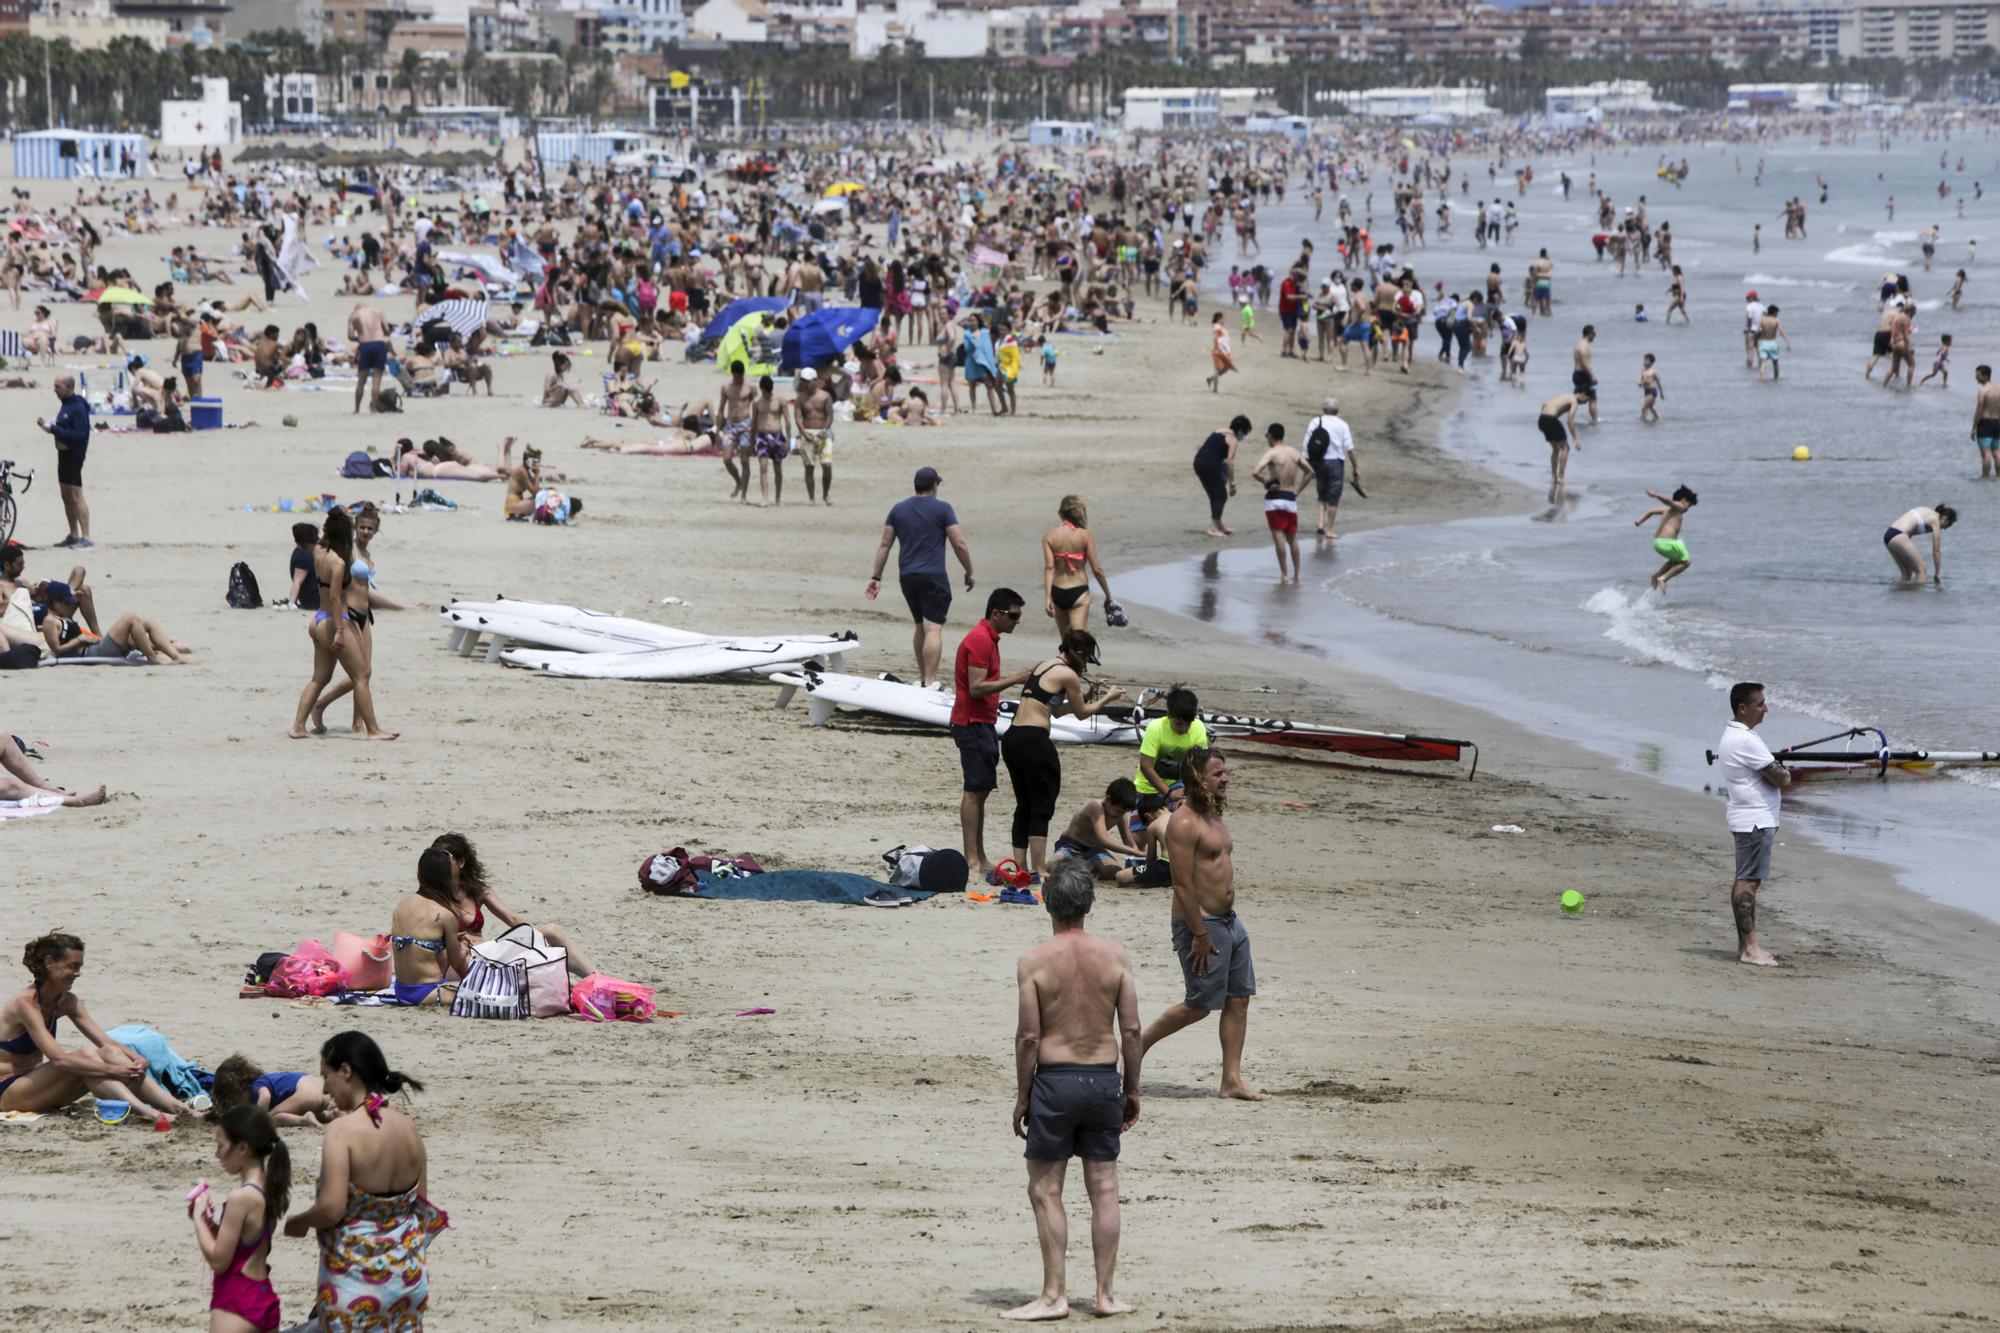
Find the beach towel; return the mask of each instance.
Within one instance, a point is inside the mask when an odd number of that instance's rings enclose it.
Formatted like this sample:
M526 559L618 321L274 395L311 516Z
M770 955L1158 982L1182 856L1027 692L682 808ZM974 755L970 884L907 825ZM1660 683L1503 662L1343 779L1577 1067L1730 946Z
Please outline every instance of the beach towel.
M164 1037L152 1028L131 1023L112 1029L106 1034L112 1042L128 1047L146 1061L150 1075L178 1097L185 1099L200 1095L213 1081L213 1076L173 1050Z
M0 801L0 820L23 818L51 813L62 807L62 797L51 792L15 801Z
M727 877L701 876L699 891L692 897L775 902L817 902L854 905L864 905L868 895L891 886L869 877L839 872L793 870L767 872L757 875ZM929 894L905 890L905 895L915 899L928 898Z

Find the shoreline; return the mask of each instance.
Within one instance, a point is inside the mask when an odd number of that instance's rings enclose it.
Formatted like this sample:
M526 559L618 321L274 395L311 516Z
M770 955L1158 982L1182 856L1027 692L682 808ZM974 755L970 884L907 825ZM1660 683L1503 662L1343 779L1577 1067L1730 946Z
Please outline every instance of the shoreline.
M633 880L643 856L673 846L754 853L768 866L873 872L897 842L956 845L959 760L943 737L848 716L822 729L772 707L776 687L567 681L452 656L433 608L451 595L549 597L713 632L859 630L854 672L910 671L906 614L860 596L883 514L929 463L964 520L979 578L952 606L948 654L996 585L1026 593L1029 623L1001 643L1007 671L1047 651L1037 540L1065 491L1088 495L1110 574L1198 547L1207 512L1188 464L1203 434L1238 411L1298 428L1322 393L1266 343L1227 395L1200 390L1204 333L1161 322L1066 344L1054 392L1025 377L1020 420L842 428L832 508L733 506L718 460L584 454L585 433L641 434L595 413L529 409L546 357L492 360L502 397L415 402L393 422L351 417L345 392L265 394L219 373L228 417L263 429L93 444L91 580L106 610L143 609L200 650L189 669L20 673L9 721L49 745L52 779L112 782L114 802L10 826L19 865L91 868L24 876L5 914L17 937L67 925L89 942L83 993L100 1023L149 1022L196 1060L244 1051L268 1069L306 1069L326 1035L363 1027L428 1088L409 1103L426 1131L432 1195L455 1223L430 1253L440 1326L984 1328L1033 1289L1037 1263L1010 1106L1015 955L1048 933L1043 913L948 899L894 912L651 898ZM1256 1107L1217 1103L1214 1025L1172 1038L1147 1056L1143 1119L1125 1139L1120 1286L1132 1328L1401 1327L1932 1329L2000 1311L1993 1076L2000 1002L1984 984L1999 931L1898 892L1875 866L1785 841L1766 910L1777 975L1731 962L1721 812L1543 737L1355 671L1149 610L1103 638L1107 672L1136 685L1193 680L1208 707L1340 718L1363 726L1415 721L1483 741L1477 781L1362 770L1239 747L1230 822L1259 979L1245 1072L1278 1096ZM507 1023L232 998L245 962L301 938L384 929L421 848L447 828L472 836L507 900L685 1016L645 1026ZM282 736L309 664L303 615L226 608L223 576L245 558L276 593L292 516L240 508L319 491L387 499L396 483L333 479L348 451L443 429L481 458L507 433L545 445L589 510L574 529L501 523L493 487L445 483L460 512L391 515L376 548L388 592L424 609L379 617L375 690L393 746ZM88 1119L0 1128L0 1214L58 1254L125 1237L115 1291L24 1265L15 1287L23 1327L185 1327L209 1295L180 1201L213 1164L206 1130L111 1129ZM1511 502L1511 487L1443 454L1424 432L1451 386L1326 374L1355 425L1376 499L1342 517L1351 531ZM1089 924L1131 949L1144 1020L1180 993L1161 893L1104 889ZM1132 768L1132 751L1067 746L1060 817ZM281 1240L271 1262L289 1323L311 1298L312 1246ZM714 367L659 362L662 401L713 396ZM136 270L194 231L108 241ZM1077 1182L1070 1183L1070 1292L1088 1286ZM272 316L338 326L350 302L318 295ZM561 1179L568 1223L551 1239L533 1179ZM49 539L54 498L28 495L23 537ZM1244 546L1264 539L1252 495L1230 509ZM303 1189L319 1155L310 1133L287 1131ZM1006 781L987 812L989 847L1006 838ZM602 1242L671 1228L668 1249ZM1573 884L1591 899L1579 920L1554 905ZM43 546L30 571L70 559Z

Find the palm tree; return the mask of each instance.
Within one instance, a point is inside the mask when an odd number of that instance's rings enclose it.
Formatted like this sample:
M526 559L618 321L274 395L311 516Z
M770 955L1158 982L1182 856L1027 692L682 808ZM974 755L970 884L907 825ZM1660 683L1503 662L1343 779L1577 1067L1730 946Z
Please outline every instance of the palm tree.
M416 105L417 89L424 76L423 60L416 50L412 48L403 51L395 77L395 85L404 89L407 95L406 107L412 108Z

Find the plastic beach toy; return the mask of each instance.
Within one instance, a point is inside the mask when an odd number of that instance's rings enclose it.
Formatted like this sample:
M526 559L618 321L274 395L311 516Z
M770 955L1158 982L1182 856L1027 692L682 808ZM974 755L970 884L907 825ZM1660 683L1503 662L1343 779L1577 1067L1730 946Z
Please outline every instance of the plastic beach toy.
M1573 916L1581 912L1585 904L1585 898L1580 892L1573 889L1563 892L1560 901L1561 908L1565 913Z
M128 1101L99 1099L95 1105L96 1118L101 1122L107 1124L117 1124L123 1122L130 1114L130 1105Z

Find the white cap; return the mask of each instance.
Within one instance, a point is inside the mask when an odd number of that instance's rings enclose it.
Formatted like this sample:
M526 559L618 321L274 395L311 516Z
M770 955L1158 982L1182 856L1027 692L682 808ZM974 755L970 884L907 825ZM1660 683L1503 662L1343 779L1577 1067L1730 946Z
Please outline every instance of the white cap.
M810 367L806 367L798 371L796 378L802 382L809 382L817 379L817 371Z

